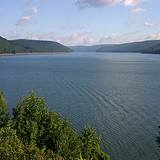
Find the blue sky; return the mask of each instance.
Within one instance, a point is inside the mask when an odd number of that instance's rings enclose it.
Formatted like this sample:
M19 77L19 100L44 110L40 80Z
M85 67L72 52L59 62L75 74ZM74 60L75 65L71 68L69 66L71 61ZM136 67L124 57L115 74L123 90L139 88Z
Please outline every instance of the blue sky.
M115 43L120 43L153 39L160 39L160 10L159 12L160 0L0 0L0 35L6 38L11 39L27 38L28 39L39 39L57 41L62 43L66 45L90 45L94 44Z

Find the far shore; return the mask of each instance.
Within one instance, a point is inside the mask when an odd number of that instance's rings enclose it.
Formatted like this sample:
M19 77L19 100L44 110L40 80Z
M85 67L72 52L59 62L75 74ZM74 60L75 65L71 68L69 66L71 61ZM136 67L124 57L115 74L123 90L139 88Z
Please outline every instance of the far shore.
M32 53L18 53L14 54L10 53L4 53L0 54L0 56L18 56L31 55L54 55L59 54L70 53L68 52L34 52Z
M0 54L0 56L9 56L22 55L28 55L25 53L20 53L16 54L6 53L2 53L4 54Z

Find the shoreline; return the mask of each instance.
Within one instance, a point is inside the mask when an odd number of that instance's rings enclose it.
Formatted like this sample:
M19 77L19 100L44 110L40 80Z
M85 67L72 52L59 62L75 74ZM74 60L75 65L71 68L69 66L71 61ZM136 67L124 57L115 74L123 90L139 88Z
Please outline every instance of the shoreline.
M31 53L18 53L14 54L10 53L6 53L0 54L0 57L7 56L19 56L32 55L53 55L62 54L71 53L69 52L35 52Z
M1 54L0 53L0 57L3 56L10 56L23 55L28 55L24 53L13 54L9 53L3 54L5 53Z

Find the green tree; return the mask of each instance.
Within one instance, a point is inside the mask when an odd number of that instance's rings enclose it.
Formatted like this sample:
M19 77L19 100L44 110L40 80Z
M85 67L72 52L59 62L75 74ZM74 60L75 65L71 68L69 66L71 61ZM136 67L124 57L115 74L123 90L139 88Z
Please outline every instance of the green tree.
M64 160L64 158L54 153L50 150L47 150L45 154L45 160Z
M50 112L47 107L43 99L39 97L34 93L29 94L26 98L25 98L20 101L20 102L14 110L13 115L13 119L14 127L17 131L17 134L20 138L25 144L38 146L41 149L46 148L63 157L68 160L71 159L75 159L79 157L80 153L80 142L78 134L76 132L69 122L64 119L58 114L54 112Z
M7 105L4 95L2 91L0 91L0 109L5 112L7 111Z
M52 151L48 150L41 150L37 147L34 145L26 145L26 147L18 137L17 138L16 131L10 128L11 127L0 128L0 159L3 160L63 160L63 158L62 157L58 155L53 153Z
M9 120L9 115L7 110L7 106L6 99L5 101L4 95L2 91L0 91L0 128L3 127L4 127L8 124Z
M14 48L11 52L12 54L16 54L16 50Z
M81 142L82 146L81 144L81 149L82 153L81 154L83 159L88 160L92 160L90 159L97 160L109 160L109 159L108 155L104 152L102 150L100 146L102 142L100 137L97 136L95 129L91 128L87 128L87 127L83 129L80 136Z
M45 149L47 148L41 149L39 148L34 145L29 145L25 146L25 156L24 156L26 160L64 160L62 157L54 153L50 150Z
M37 97L35 93L31 93L28 97L25 98L20 101L16 108L14 108L13 115L13 119L14 127L17 131L17 135L21 138L24 143L31 145L31 144L36 145L37 141L38 141L39 135L41 135L43 131L39 129L41 129L41 124L43 120L43 116L44 118L46 116L46 112L48 112L48 110L46 107L46 105L43 99L39 97Z
M48 120L46 120L46 127L45 127L48 132L44 132L44 138L42 138L40 139L45 140L44 144L50 149L63 157L68 160L73 159L78 159L80 154L80 140L78 135L75 130L69 122L61 117L59 114L52 112L51 111L49 117L48 115Z
M8 127L4 128L1 128L0 131L0 159L3 160L19 160L24 159L24 147L23 143L19 140L16 134L16 131Z
M100 146L101 144L101 139L96 135L96 131L92 128L84 128L79 136L79 134L76 131L72 125L69 121L65 119L58 113L49 111L49 110L43 98L39 97L33 92L26 97L21 100L13 111L13 115L12 119L8 119L7 106L4 96L2 92L0 92L0 129L0 154L2 160L11 160L9 159L18 160L22 159L27 160L89 160L109 160L109 157L102 150Z

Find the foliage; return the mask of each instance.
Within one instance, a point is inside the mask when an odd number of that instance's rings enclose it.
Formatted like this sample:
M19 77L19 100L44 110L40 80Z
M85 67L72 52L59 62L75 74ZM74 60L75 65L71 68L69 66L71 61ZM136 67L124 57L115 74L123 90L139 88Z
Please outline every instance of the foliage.
M53 151L45 149L42 149L42 150L34 145L27 145L26 147L25 145L24 155L25 159L30 160L64 160L62 157L54 153L53 152Z
M28 160L63 160L63 158L62 157L55 154L50 150L44 151L46 150L41 150L37 147L33 145L26 145L26 147L18 137L17 138L16 131L10 128L10 127L0 128L0 150L1 160L19 160L23 159Z
M12 53L12 51L19 52L23 52L24 51L23 47L16 45L15 45L6 39L1 37L0 38L0 54L3 53Z
M19 160L24 158L24 147L23 143L19 140L16 134L16 131L10 128L1 128L0 131L0 150L1 160L15 160L19 159Z
M84 128L80 135L76 131L72 126L72 124L57 113L49 111L49 110L43 98L39 97L33 92L26 97L20 100L20 101L13 111L13 115L10 125L0 127L0 153L3 154L3 159L6 160L13 159L19 160L23 159L30 160L93 160L109 160L108 156L103 152L100 146L101 144L101 139L96 135L96 131L91 128ZM7 114L7 109L4 97L3 97L1 93L1 97L2 106Z
M17 106L13 111L13 117L14 127L17 131L17 135L21 138L23 142L30 145L31 144L36 145L37 139L38 139L38 135L41 134L41 130L39 128L41 127L41 123L43 123L43 117L48 116L46 115L47 109L45 106L44 100L38 97L33 93L31 93L28 97L21 100Z
M36 145L41 148L46 147L63 156L69 159L71 159L71 157L78 157L80 152L79 148L80 144L78 136L75 131L70 125L71 124L62 118L61 118L59 114L53 112L49 112L49 111L43 99L38 97L33 93L32 92L29 96L21 101L14 110L13 115L14 128L17 130L17 134L21 139L24 143L31 145Z
M7 104L5 99L4 96L3 92L0 91L0 128L3 127L7 125L9 121L9 115L7 111Z
M3 53L10 53L14 54L19 53L31 52L29 53L36 52L68 52L72 51L71 49L59 43L50 41L46 41L32 40L27 40L23 39L17 40L8 40L2 37L0 37L0 54Z
M75 159L79 157L80 151L80 141L78 135L74 129L72 128L70 123L66 120L59 116L61 115L58 114L53 112L49 112L48 116L44 120L42 125L43 131L41 135L38 139L39 141L38 146L41 147L44 145L49 149L62 156L66 158L67 159Z
M5 99L4 96L3 92L0 91L0 109L5 112L7 111L7 104Z
M70 52L71 50L71 49L59 43L51 41L47 41L35 40L29 40L22 39L18 40L14 40L10 41L12 44L23 47L26 52Z
M82 153L82 157L87 160L93 159L96 160L100 160L98 159L105 160L109 160L109 157L102 151L100 146L101 142L102 142L100 137L98 137L94 128L87 128L87 127L83 129L81 133L80 138L82 143L81 147Z

